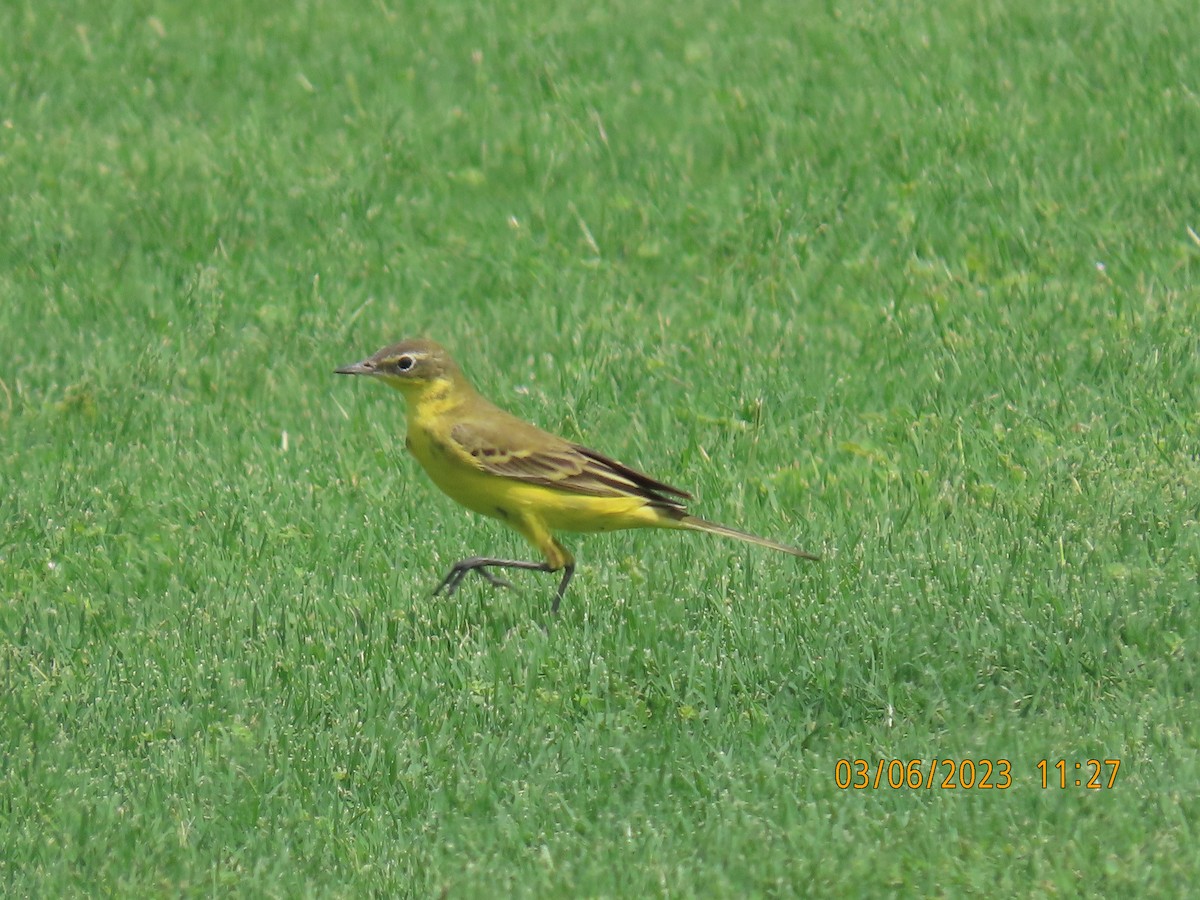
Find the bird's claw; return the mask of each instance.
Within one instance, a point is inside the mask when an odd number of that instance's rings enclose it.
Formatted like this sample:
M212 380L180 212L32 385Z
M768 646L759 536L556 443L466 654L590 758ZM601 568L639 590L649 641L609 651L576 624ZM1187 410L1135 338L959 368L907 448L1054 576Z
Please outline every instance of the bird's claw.
M468 565L456 564L432 593L436 597L444 591L447 597L452 597L468 573L474 571L480 575L493 586L498 587L512 588L513 584L506 579L493 573L487 568L481 565Z

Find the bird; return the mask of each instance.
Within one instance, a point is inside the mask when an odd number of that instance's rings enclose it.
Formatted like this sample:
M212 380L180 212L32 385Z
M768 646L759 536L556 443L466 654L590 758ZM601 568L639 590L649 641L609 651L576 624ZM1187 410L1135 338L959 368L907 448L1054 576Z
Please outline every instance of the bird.
M792 546L690 515L685 502L693 496L590 448L550 433L501 409L479 394L447 351L432 339L412 338L387 346L361 361L335 369L335 374L372 377L401 392L406 399L406 447L440 490L464 507L497 520L519 533L543 558L539 561L473 556L456 562L432 593L452 596L469 573L476 572L493 586L511 587L511 583L491 570L511 569L561 573L551 612L556 615L576 568L575 556L556 537L557 532L596 532L649 527L689 530L725 536L816 562L820 557Z

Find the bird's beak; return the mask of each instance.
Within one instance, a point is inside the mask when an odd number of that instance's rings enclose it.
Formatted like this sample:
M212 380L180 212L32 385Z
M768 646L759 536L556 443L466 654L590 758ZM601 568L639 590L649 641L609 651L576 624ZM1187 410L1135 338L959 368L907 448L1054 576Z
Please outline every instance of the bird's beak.
M372 360L368 359L359 362L335 369L335 374L350 375L370 375L378 373Z

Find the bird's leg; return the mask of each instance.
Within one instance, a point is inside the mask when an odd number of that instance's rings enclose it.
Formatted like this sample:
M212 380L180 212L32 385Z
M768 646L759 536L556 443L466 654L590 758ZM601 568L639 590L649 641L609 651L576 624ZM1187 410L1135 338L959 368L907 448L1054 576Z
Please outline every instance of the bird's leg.
M557 615L559 608L567 587L573 576L575 568L574 560L563 567L564 571L557 592L555 599L552 605L552 615Z
M526 528L517 529L536 547L543 552L546 558L546 562L537 562L486 557L472 557L456 562L433 593L436 597L444 588L447 596L453 595L469 571L476 571L494 586L512 586L507 580L491 572L488 567L519 569L550 572L563 572L552 605L552 615L557 615L562 600L575 571L575 558L550 533L536 523L525 522Z
M433 593L435 597L445 589L447 596L452 596L468 573L474 571L478 573L493 586L512 587L511 583L489 571L487 567L511 568L540 571L553 571L547 563L484 557L470 557L455 563ZM571 573L569 570L561 585L554 606L556 610Z

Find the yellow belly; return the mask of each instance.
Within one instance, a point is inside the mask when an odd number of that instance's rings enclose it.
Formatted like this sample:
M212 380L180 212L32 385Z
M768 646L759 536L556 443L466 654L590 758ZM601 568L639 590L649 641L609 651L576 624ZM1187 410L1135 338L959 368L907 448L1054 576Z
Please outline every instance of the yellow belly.
M452 499L476 512L508 522L520 531L523 523L535 522L551 531L592 532L671 524L643 498L630 496L598 497L560 490L518 479L483 472L469 457L457 453L431 438L427 432L410 429L407 443L410 450L435 484Z
M661 514L643 499L635 497L598 497L566 492L542 486L518 483L506 489L515 506L530 516L538 518L552 531L593 532L652 526L661 524Z

